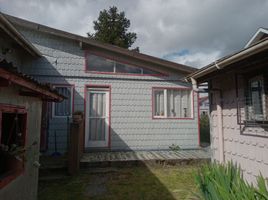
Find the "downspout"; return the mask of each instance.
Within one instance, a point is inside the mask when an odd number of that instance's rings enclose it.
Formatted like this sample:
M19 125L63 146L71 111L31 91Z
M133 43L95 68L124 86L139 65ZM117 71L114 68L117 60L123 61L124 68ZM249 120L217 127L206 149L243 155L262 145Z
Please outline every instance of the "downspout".
M194 78L190 77L193 88L193 89L196 93L197 91L198 93L197 82Z
M197 85L197 81L193 78L192 77L190 78L192 85L193 89L194 90L192 91L197 93L197 106L198 112L197 116L198 122L198 144L200 148L200 142L201 144L200 139L200 120L199 111L200 113L199 109L200 111L199 104L199 95ZM194 113L193 114L194 116Z

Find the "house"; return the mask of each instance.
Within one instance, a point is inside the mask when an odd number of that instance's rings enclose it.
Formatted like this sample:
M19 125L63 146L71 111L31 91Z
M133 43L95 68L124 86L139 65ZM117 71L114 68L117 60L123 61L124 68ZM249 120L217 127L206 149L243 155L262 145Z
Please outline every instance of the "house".
M34 60L41 56L40 52L19 33L13 27L1 14L0 16L0 199L17 200L17 199L26 200L33 200L37 198L39 155L42 103L44 101L62 101L64 97L48 86L38 82L31 77L19 71L23 66L24 59Z
M211 135L212 159L223 163L231 160L237 163L242 168L245 179L254 184L257 176L261 174L268 179L268 111L268 89L268 67L268 35L266 29L260 29L253 37L243 50L222 58L204 67L187 77L196 86L192 86L197 90L197 84L208 82L210 99L210 119Z
M68 137L68 125L72 117L72 113L79 111L85 114L85 126L84 147L85 151L92 150L104 151L149 150L164 150L175 144L183 149L193 149L199 147L198 115L198 94L192 90L192 85L185 81L185 77L196 70L195 68L171 62L133 51L98 42L94 40L7 15L2 14L26 40L42 53L39 59L25 61L21 70L25 73L34 77L41 82L53 85L57 91L69 98L60 103L49 103L43 106L47 112L43 115L42 136L42 150L48 154L55 153L65 153L67 149Z
M200 97L199 100L199 114L202 115L208 115L209 111L209 100L208 96L203 96L205 97Z

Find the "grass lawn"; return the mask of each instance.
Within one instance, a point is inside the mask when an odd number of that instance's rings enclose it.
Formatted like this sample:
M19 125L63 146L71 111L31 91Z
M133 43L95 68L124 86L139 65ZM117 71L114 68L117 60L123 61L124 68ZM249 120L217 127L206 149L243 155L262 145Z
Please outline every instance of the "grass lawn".
M197 166L186 165L180 166L167 166L158 165L154 166L141 166L118 168L106 168L105 171L92 171L95 169L90 169L81 172L76 176L57 181L47 181L39 183L39 192L38 196L40 200L88 200L86 199L95 200L107 199L112 200L132 200L130 199L139 200L154 200L159 199L163 200L174 199L187 199L191 197L196 188L194 180L194 174L197 170Z

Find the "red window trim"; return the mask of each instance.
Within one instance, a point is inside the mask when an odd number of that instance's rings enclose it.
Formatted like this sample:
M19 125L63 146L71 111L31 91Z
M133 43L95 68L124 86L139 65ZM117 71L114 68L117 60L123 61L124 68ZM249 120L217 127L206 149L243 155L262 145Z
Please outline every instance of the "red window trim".
M198 104L197 102L198 106L197 104L198 108L197 106L198 111L197 115L198 119L198 144L199 148L201 145L201 141L200 138L201 140L200 135L200 104L199 103L200 97L198 92L196 92L197 96L197 98L198 102L197 100Z
M154 100L154 91L157 90L171 89L174 90L192 90L192 88L186 87L152 87L152 93L151 97L152 105L151 103L152 107L152 119L155 120L193 120L195 119L194 114L194 91L192 91L192 117L162 117L164 118L160 117L155 117L154 114L155 103Z
M147 68L142 66L142 67L135 64L118 59L119 58L115 59L114 58L105 54L101 53L92 52L88 50L85 50L85 64L84 71L85 73L98 74L116 75L136 76L154 76L159 77L168 76L170 75L158 72L160 74L143 74L127 73L109 72L91 71L87 69L88 61L87 63L87 58L88 54L90 54L102 57L108 59L109 59L116 62L116 61L122 63L122 64L126 64L130 65L134 67L142 68L150 70L152 69Z
M23 174L24 174L25 170L24 172L24 166L23 164L23 169L12 172L13 173L9 175L1 180L0 178L0 189L4 188L6 186L18 177Z
M67 84L65 83L61 84L55 83L57 84L52 84L53 87L71 87L72 89L72 105L71 112L72 112L70 116L56 116L54 115L54 111L53 107L55 106L55 102L52 102L51 109L51 118L62 118L71 117L72 115L73 112L74 114L74 103L75 97L74 99L75 95L75 84Z
M84 129L86 132L86 112L87 96L87 89L90 88L104 88L108 89L109 93L109 115L108 134L108 147L110 150L111 146L111 104L112 106L111 101L112 101L111 96L111 89L112 91L111 85L107 85L91 84L85 84L84 91L84 122ZM85 151L85 134L84 132L83 146L84 144L83 148Z
M13 113L24 114L26 115L24 119L25 120L24 125L25 123L24 132L24 146L26 145L27 131L27 111L25 107L9 104L0 104L0 145L1 143L1 138L2 132L1 134L2 128L2 113ZM17 169L9 172L9 175L8 175L2 179L0 179L0 189L1 189L17 178L19 176L23 174L24 174L25 170L24 161L23 161L21 169Z

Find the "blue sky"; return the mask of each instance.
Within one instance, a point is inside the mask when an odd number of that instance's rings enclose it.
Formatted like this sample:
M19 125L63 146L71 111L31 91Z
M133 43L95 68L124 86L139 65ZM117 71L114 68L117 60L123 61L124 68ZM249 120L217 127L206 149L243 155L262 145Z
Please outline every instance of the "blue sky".
M99 11L114 5L118 7L120 11L125 11L127 17L131 22L131 30L137 33L138 38L136 42L132 47L140 46L141 52L154 56L197 67L201 67L225 55L241 49L256 31L260 27L268 27L268 0L201 0L130 0L44 0L0 0L0 10L5 13L49 26L85 36L87 32L93 32L93 20L97 19Z

